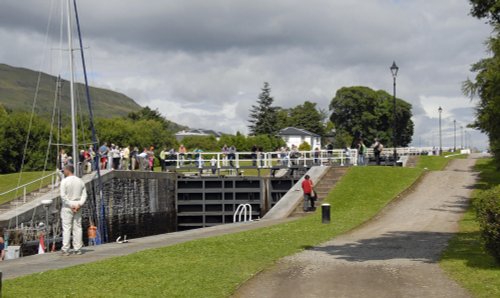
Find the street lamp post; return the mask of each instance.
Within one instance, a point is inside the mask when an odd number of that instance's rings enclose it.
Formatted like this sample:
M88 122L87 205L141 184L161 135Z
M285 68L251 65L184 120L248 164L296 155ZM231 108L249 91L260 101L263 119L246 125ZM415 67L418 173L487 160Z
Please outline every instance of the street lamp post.
M396 64L394 60L393 63L391 67L390 68L393 78L393 152L394 166L398 165L397 164L397 139L396 130L397 126L396 119L396 79L399 68Z
M469 140L467 139L469 135L469 132L466 130L464 133L464 148L467 149L469 148L470 144L469 145Z
M457 143L456 138L456 127L457 129L456 124L456 120L452 121L454 122L454 152L456 152Z
M439 116L439 155L442 155L442 132L441 119L441 115L443 110L441 106L438 108Z
M465 127L461 126L461 149L464 149L464 128Z

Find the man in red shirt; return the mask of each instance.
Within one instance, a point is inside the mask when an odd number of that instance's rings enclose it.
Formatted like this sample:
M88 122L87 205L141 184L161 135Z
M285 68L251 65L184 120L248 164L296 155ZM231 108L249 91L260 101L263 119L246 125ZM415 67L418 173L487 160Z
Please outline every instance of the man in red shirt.
M310 207L312 206L313 194L313 181L311 180L309 175L305 175L304 179L302 183L302 188L304 195L304 203L303 208L305 212L310 211Z

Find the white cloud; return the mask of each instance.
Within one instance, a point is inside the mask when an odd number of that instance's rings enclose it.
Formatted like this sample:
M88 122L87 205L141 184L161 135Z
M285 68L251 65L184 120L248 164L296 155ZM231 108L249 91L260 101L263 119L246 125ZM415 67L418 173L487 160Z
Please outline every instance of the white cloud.
M92 74L91 83L128 94L142 104L157 108L170 119L194 127L209 127L227 132L246 131L248 108L254 103L264 81L270 82L277 105L289 107L311 99L325 109L339 87L354 85L365 85L377 89L391 90L392 84L389 67L394 59L400 67L397 95L411 102L414 107L416 130L415 143L420 139L431 139L439 105L444 109L444 118L461 117L460 122L470 124L473 104L460 93L460 84L469 75L469 66L485 55L483 42L492 31L487 24L468 15L469 4L462 0L418 1L353 0L331 1L323 0L301 1L282 0L270 1L259 0L237 1L224 0L204 1L151 1L145 2L112 0L106 1L88 0L79 2L86 51ZM50 50L58 45L57 16L51 27L50 45L42 45L49 7L45 1L29 0L4 0L0 6L0 36L3 46L0 52L0 62L38 69L42 55L49 56L43 69L53 73L57 70L50 66L59 53ZM485 135L474 134L479 143L485 144Z
M438 118L439 114L438 110L440 106L442 109L442 118L453 117L453 109L466 108L474 108L476 104L469 99L463 96L452 97L440 96L429 96L421 95L419 98L422 105L427 115L434 118Z

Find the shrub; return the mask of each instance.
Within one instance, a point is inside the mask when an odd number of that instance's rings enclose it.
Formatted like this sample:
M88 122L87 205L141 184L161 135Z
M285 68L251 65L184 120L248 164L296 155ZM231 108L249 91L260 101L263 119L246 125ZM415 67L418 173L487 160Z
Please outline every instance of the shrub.
M484 240L486 249L490 252L497 261L500 262L500 185L489 190L482 192L475 203L479 221L481 228L481 233Z
M299 145L298 150L301 151L309 151L311 150L311 146L308 142L304 141L303 143Z

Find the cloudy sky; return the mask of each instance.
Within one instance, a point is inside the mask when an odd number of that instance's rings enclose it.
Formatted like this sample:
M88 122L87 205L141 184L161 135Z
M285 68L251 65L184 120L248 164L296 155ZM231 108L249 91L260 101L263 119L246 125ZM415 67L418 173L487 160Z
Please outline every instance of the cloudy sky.
M222 0L203 1L139 0L78 1L92 84L125 93L141 104L156 108L169 119L191 127L210 128L230 133L238 131L246 132L248 109L255 101L264 81L270 82L276 105L290 107L309 99L325 109L338 88L345 86L362 85L392 92L392 79L389 68L394 59L400 68L398 79L398 96L412 103L416 128L414 145L438 145L438 107L443 106L443 146L453 146L453 119L459 127L472 122L474 103L460 93L461 82L470 75L470 65L486 55L483 42L491 32L490 26L469 16L469 5L467 0L356 0L250 0L246 1ZM61 0L0 0L0 62L50 72L67 74L60 62L60 40L60 14ZM485 147L486 136L468 129L473 145ZM460 133L456 142L461 143Z

